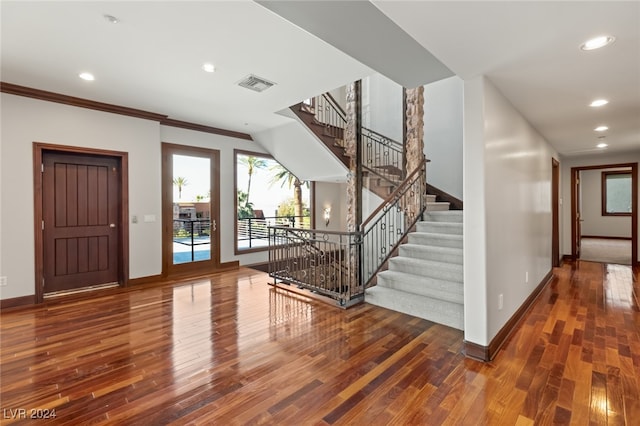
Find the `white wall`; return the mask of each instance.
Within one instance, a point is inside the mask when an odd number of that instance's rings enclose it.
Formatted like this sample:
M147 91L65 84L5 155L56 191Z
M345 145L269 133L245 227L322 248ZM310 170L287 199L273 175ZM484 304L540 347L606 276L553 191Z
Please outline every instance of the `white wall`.
M602 181L601 176L604 171L621 170L619 169L596 169L581 171L580 183L581 195L581 217L583 221L581 225L581 234L589 236L616 237L631 238L631 216L602 216Z
M374 74L362 80L362 126L368 128L397 141L402 143L403 137L403 87L380 74Z
M348 170L308 128L296 118L292 118L291 122L283 125L256 133L252 135L256 143L264 147L281 164L301 180L314 181L325 181L329 182L346 181ZM280 113L290 116L294 113L285 110Z
M342 109L342 110L346 112L346 86L342 86L335 89L329 91L329 92L334 99Z
M316 229L324 231L346 231L347 227L346 214L347 216L346 199L346 183L337 183L315 182L315 204L316 209L315 213ZM325 225L324 209L330 206L331 216L329 226Z
M551 270L551 192L552 160L557 154L495 87L487 78L479 77L465 82L464 119L465 126L464 139L464 192L466 196L464 215L465 299L465 340L486 346ZM498 309L499 295L503 295L503 309Z
M629 152L617 153L609 153L605 150L587 155L562 158L561 163L561 195L562 199L561 218L561 249L563 255L571 255L571 168L576 167L607 165L627 163L640 163L640 149ZM639 186L639 196L640 194L640 184ZM640 261L640 252L638 258ZM640 205L636 207L640 209Z
M2 93L0 160L0 202L3 207L0 219L0 276L7 276L8 286L0 288L2 299L31 295L35 293L34 255L33 142L94 148L127 152L129 160L129 215L156 215L157 221L152 223L138 222L129 226L130 262L130 279L161 274L161 142L198 146L221 150L221 261L240 260L242 265L266 261L266 252L235 256L233 252L233 229L235 225L232 206L235 201L233 186L233 148L261 152L266 151L255 142L188 130L162 126L157 122L36 100Z
M430 161L427 166L427 182L439 189L461 200L463 199L463 93L464 83L459 77L453 76L424 86L424 154Z

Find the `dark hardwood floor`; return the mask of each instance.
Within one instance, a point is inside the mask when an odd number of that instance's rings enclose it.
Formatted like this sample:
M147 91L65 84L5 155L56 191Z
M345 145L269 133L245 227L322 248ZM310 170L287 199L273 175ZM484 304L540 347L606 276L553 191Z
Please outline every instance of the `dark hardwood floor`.
M267 285L267 274L247 268L199 280L125 290L113 289L57 298L38 306L2 311L0 362L2 425L22 421L22 415L45 416L55 410L55 419L26 420L39 424L237 424L318 425L327 424L462 425L471 424L504 425L552 424L637 425L640 420L640 322L638 273L625 266L578 262L555 269L555 277L493 362L483 364L462 356L462 332L363 303L346 311Z

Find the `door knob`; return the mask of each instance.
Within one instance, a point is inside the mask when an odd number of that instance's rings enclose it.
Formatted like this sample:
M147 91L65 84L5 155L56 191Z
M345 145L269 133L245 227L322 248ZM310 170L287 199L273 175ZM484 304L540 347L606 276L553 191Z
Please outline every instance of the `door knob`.
M117 226L113 223L112 222L109 226L111 227L109 228L114 228Z

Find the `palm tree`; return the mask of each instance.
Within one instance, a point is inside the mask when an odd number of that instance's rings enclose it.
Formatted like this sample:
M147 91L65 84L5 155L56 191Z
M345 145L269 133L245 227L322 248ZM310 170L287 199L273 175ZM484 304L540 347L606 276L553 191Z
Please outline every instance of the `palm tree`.
M239 156L238 158L240 163L246 167L248 171L248 176L249 176L246 194L245 206L249 206L249 201L251 185L252 175L259 169L263 169L267 167L267 161L263 159L252 156Z
M281 187L287 184L289 189L293 186L294 195L293 193L294 203L294 212L297 220L301 220L303 213L302 191L301 188L304 183L308 188L308 181L301 181L292 173L280 164L276 164L268 169L274 173L271 180L271 185L281 182Z
M243 219L250 218L254 217L253 203L249 203L245 200L247 200L247 194L241 190L237 190L237 219Z
M173 185L178 187L179 195L179 199L181 199L182 188L188 185L188 180L184 177L175 177L173 180Z

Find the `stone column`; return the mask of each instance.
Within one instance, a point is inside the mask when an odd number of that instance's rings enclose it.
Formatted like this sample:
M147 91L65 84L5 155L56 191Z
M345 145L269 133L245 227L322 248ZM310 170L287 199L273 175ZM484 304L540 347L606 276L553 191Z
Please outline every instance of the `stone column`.
M424 87L420 86L412 89L405 89L406 106L405 107L405 132L406 136L405 145L405 150L406 176L409 176L420 164L424 157ZM426 194L426 173L422 173L418 181L404 199L404 209L410 219L414 218L419 211L420 205Z
M361 213L361 176L359 164L360 147L358 138L360 122L360 81L356 81L347 86L346 95L346 126L344 134L345 151L350 159L349 175L347 181L347 230L351 232L357 231L362 220Z
M405 89L406 97L406 110L405 119L406 131L405 154L406 155L407 175L414 171L424 157L424 87L420 86L412 89Z

